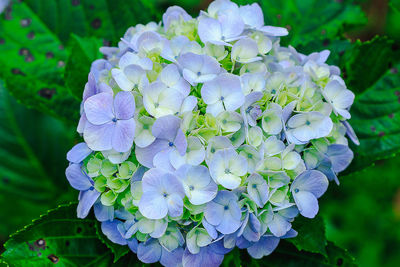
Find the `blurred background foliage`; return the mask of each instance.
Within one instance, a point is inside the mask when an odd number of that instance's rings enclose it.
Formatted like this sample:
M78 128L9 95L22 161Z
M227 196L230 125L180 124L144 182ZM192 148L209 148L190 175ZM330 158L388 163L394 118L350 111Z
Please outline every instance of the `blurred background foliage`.
M115 45L128 27L160 18L162 13L169 5L179 5L195 16L211 2L200 0L42 0L14 0L12 5L1 14L0 33L0 179L0 244L4 243L10 235L48 210L77 199L77 192L69 187L63 174L67 164L65 153L80 139L75 132L79 114L79 103L91 61L101 56L98 52L98 47L111 44ZM328 239L347 249L360 266L400 266L400 179L399 174L400 156L393 155L399 150L400 130L400 86L398 70L400 43L400 0L359 0L355 1L337 0L271 0L258 2L262 6L267 24L288 27L290 35L281 39L283 44L291 44L304 53L329 49L333 52L328 63L340 65L349 88L358 93L358 101L352 109L353 116L352 120L363 146L355 149L357 159L350 169L356 172L340 176L341 186L332 184L320 203L321 213L324 220ZM372 166L359 172L365 165L371 165L376 158L381 158ZM380 118L370 117L378 111ZM243 4L253 1L237 0Z

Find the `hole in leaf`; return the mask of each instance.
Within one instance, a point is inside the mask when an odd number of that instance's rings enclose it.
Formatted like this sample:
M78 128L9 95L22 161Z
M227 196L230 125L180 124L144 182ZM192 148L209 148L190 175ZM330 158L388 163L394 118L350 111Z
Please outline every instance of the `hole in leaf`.
M78 227L77 230L76 230L78 234L82 232L82 228L80 227Z
M376 128L374 126L371 126L371 131L374 131L372 132L376 131Z
M95 29L97 29L101 27L101 20L98 18L97 18L93 20L91 24L91 26Z
M399 50L400 46L396 43L392 44L392 48L391 46L392 50L392 51L396 51Z
M398 69L396 68L391 68L390 71L392 74L397 74L398 73Z
M29 18L25 19L22 19L20 23L22 27L28 27L31 23L32 20Z
M25 60L26 62L30 62L34 61L34 59L33 55L30 54L26 56Z
M35 37L35 33L32 31L28 33L27 36L28 39L33 40Z
M325 35L326 34L326 30L324 28L321 32L322 35Z
M95 8L95 7L92 3L89 7L90 10L94 10Z
M37 248L41 249L45 249L46 247L46 241L42 238L37 240L36 240L34 244Z
M25 56L29 55L30 52L29 51L27 48L21 48L19 51L19 55L21 55Z
M39 96L40 96L47 99L51 99L56 92L56 91L57 90L48 88L44 88L38 91Z
M19 69L17 68L13 68L11 71L13 74L18 75L26 76L25 73L24 73Z
M46 54L46 58L49 59L54 58L54 53L50 52L47 52Z
M4 177L3 176L2 181L4 184L8 184L10 181L8 177Z
M58 67L60 68L65 66L65 62L63 61L58 61L57 66Z
M330 40L328 39L324 39L323 44L323 46L328 46L330 44Z
M70 246L70 242L67 240L65 243L66 248L67 247Z
M394 113L392 113L388 115L389 118L393 118L394 117Z
M379 132L378 136L381 137L383 137L385 134L386 133L382 131L380 132Z
M343 258L338 258L337 261L336 265L339 266L343 265Z
M5 39L1 38L0 39L0 45L4 44L5 43Z
M48 256L48 258L52 263L56 264L59 260L59 258L53 254L52 254Z
M80 4L80 0L72 0L71 3L73 6L76 6Z

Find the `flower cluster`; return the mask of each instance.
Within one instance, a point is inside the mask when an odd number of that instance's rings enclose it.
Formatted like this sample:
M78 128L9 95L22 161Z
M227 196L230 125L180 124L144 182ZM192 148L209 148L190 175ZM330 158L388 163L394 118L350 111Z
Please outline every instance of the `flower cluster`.
M327 50L306 55L299 53L292 47L280 47L279 37L289 34L285 28L265 26L262 11L258 4L239 6L227 0L215 0L198 18L193 18L181 8L176 6L168 8L161 23L150 23L129 28L117 47L104 47L100 49L106 58L93 62L84 92L78 129L85 142L76 145L67 155L70 164L65 173L72 187L80 191L77 216L84 219L93 206L97 220L102 222L102 231L112 242L128 246L144 264L158 262L165 266L219 266L225 255L236 246L247 251L254 259L269 255L283 238L290 238L297 235L291 224L297 215L313 218L318 212L318 199L327 190L329 179L338 182L337 174L348 166L353 157L345 134L357 144L357 138L346 120L350 118L349 110L355 95L347 89L338 68L325 63L329 54Z

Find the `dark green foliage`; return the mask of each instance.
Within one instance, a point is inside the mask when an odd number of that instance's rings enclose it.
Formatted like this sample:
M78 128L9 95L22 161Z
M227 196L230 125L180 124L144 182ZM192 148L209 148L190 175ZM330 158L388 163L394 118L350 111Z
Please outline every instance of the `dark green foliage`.
M340 186L331 185L325 195L320 202L320 213L325 218L327 238L336 242L339 246L347 248L351 254L355 257L359 266L374 266L397 267L399 263L400 239L400 229L399 225L400 221L400 182L398 168L400 161L399 157L377 162L375 166L363 171L344 177L339 177L341 182Z
M71 189L64 177L66 151L73 146L75 126L79 117L79 105L91 62L100 57L99 47L110 44L116 45L128 27L159 20L167 7L175 4L183 6L191 15L197 16L200 8L208 6L204 1L132 0L14 0L11 9L0 15L0 202L2 208L0 234L3 239L10 233L27 224L34 218L61 203L77 199L77 192ZM327 63L338 65L349 88L356 93L350 121L360 139L361 146L352 146L356 157L346 174L368 167L379 159L391 157L400 150L400 97L399 32L400 6L398 0L389 1L386 30L390 38L378 37L366 42L347 40L348 32L366 23L366 18L360 7L351 1L294 0L282 1L259 1L268 25L288 27L290 35L281 39L283 45L291 45L304 54L329 49L332 53ZM273 254L260 260L252 259L245 250L235 250L226 256L223 266L354 266L354 260L348 253L328 240L334 240L362 258L358 263L374 266L396 266L397 244L400 234L390 206L381 204L391 202L399 183L392 172L387 179L383 166L348 177L340 177L343 186L330 190L320 204L327 228L321 216L311 220L299 216L293 223L293 228L299 232L299 236L289 240L283 240ZM51 211L11 237L0 260L12 266L54 266L49 258L58 259L57 266L144 266L128 248L111 243L99 230L101 225L92 217L82 220L76 218L76 205L66 205ZM381 254L379 259L365 248L360 251L354 249L354 241L362 248L365 242ZM27 108L32 108L74 125L66 127L61 121ZM37 248L40 239L46 240L46 249ZM255 2L250 0L236 0L240 5ZM399 162L392 160L389 169L395 169Z
M0 45L0 53L8 56L0 56L0 77L6 82L6 86L11 93L20 101L29 107L34 107L39 110L60 118L67 120L71 118L78 119L79 103L70 93L64 85L63 76L64 68L67 57L67 53L62 44L57 38L40 20L38 16L24 3L14 3L11 8L10 20L1 19L0 28L0 38L5 39L4 44Z
M69 205L63 205L49 212L26 227L22 230L12 235L5 245L6 250L2 255L2 259L11 266L54 266L55 262L59 266L81 266L90 265L98 261L98 259L107 255L107 247L97 240L94 218L89 218L84 220L76 218L76 204Z
M400 69L400 63L390 69L372 86L361 94L357 95L356 101L352 107L352 119L349 121L354 128L360 140L360 146L353 146L352 148L355 153L355 158L350 168L345 172L348 173L352 171L361 169L372 164L376 160L394 156L400 149L400 76L398 72Z
M74 132L73 128L66 127L59 121L34 111L29 110L16 102L8 93L0 80L0 169L0 205L3 209L0 213L0 235L5 236L23 226L61 201L74 199L77 195L69 186L64 178L64 171L67 166L65 159L65 154L71 147Z
M297 250L295 246L286 241L281 241L277 249L270 255L259 260L254 259L244 250L235 249L226 256L222 266L227 267L237 267L241 266L258 267L271 266L275 267L287 266L292 267L299 266L303 267L326 266L355 266L354 259L349 255L347 251L338 247L331 242L328 242L326 249L328 253L326 257L320 254L313 253Z
M0 39L5 40L0 46L0 54L7 53L7 57L0 57L0 78L6 81L6 86L15 98L28 106L75 124L79 117L79 99L82 94L85 79L92 61L100 56L98 50L103 44L117 43L128 27L160 18L160 14L156 10L152 1L89 0L83 1L59 0L52 1L42 0L33 0L21 2L14 0L7 15L2 14L0 26ZM94 37L81 39L77 36L85 37L90 36ZM67 61L72 63L65 68ZM67 45L71 49L66 50ZM70 38L72 32L74 37Z
M356 41L345 53L341 63L342 69L346 80L346 84L354 93L361 93L376 82L396 61L398 57L392 48L395 42L385 37L380 37L376 36L373 40L364 42Z
M299 215L293 223L293 228L298 232L298 236L292 239L288 239L288 241L294 244L298 250L302 251L302 250L310 252L317 253L327 256L326 245L327 247L327 242L325 234L325 229L324 220L319 216L313 219L308 219Z
M123 246L112 242L102 233L101 228L101 222L97 222L96 225L96 233L98 237L101 241L103 243L108 247L113 254L114 258L113 261L114 263L118 261L118 260L129 252L129 249L127 245Z
M65 76L65 81L67 86L70 90L73 95L80 101L82 97L83 88L88 80L88 74L90 70L91 63L95 60L102 57L99 51L99 47L101 46L101 40L93 37L91 38L81 38L76 35L71 35L71 55L68 59L66 67Z
M257 1L261 6L263 10L266 25L271 25L285 27L290 31L289 36L282 38L282 44L296 46L300 44L305 44L312 40L329 40L338 36L342 36L344 32L357 26L363 25L366 21L365 16L359 6L352 4L352 1L339 1L329 0L325 1L313 0L300 0L278 1L269 0L271 1ZM250 0L234 0L240 4L247 4L255 2Z

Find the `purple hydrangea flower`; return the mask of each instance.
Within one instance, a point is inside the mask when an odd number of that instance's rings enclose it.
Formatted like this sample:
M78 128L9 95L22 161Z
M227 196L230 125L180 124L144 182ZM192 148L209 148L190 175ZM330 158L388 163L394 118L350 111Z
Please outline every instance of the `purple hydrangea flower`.
M167 214L174 218L182 215L183 209L183 198L185 194L184 188L176 176L172 174L163 172L158 169L151 169L144 174L142 181L142 186L143 194L139 203L139 210L146 218L153 219L159 219L164 218Z
M220 64L214 58L207 55L198 55L191 52L181 55L178 59L178 63L182 70L183 77L193 86L198 83L202 83L213 80L221 71Z
M99 197L101 193L93 188L94 182L87 174L83 172L81 164L72 163L66 170L66 176L68 180L72 187L80 191L79 198L79 203L77 209L77 214L78 218L85 218L88 214L91 208Z
M184 134L180 128L181 119L177 117L172 115L161 117L156 120L152 127L152 133L156 140L150 145L146 147L142 148L136 147L136 155L137 159L140 163L146 167L151 168L155 166L153 161L156 155L161 152L168 152L173 150L177 150L182 157L185 153L187 148L187 142ZM164 153L167 158L168 153Z
M114 99L112 94L108 93L101 93L93 96L87 99L84 105L85 112L89 123L86 126L84 132L84 138L89 147L93 150L101 151L114 149L119 152L126 152L132 147L135 130L135 121L133 117L135 110L135 101L133 95L129 92L119 92Z
M237 202L238 198L233 192L222 190L224 191L219 191L217 195L211 202L207 203L204 213L207 222L214 226L217 230L223 234L230 234L236 231L240 227L241 223L241 211Z
M318 212L319 208L317 199L323 195L327 189L329 182L325 175L322 172L314 170L309 170L304 172L297 176L291 185L290 189L292 193L300 214L308 218L314 218Z
M170 252L160 245L159 241L156 239L150 239L145 242L140 243L137 248L137 253L139 260L145 263L154 263L159 261L163 266L179 266L182 264L183 248L180 247Z

